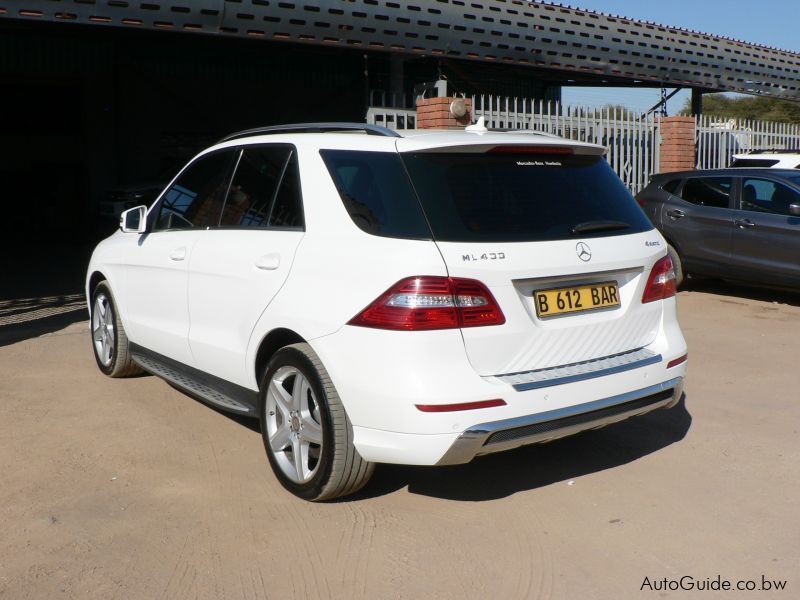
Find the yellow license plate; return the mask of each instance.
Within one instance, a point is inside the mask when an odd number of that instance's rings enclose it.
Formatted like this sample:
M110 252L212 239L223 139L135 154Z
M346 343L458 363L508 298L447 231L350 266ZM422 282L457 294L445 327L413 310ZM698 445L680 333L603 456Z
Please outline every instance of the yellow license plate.
M542 318L571 313L575 313L605 308L615 308L620 306L618 286L616 282L603 282L599 283L579 286L534 291L533 295L537 316Z

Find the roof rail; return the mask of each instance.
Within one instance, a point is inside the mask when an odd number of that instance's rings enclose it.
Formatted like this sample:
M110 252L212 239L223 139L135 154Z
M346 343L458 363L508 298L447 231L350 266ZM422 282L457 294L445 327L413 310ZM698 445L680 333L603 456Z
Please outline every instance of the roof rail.
M402 137L399 133L383 126L360 123L338 122L324 122L320 123L290 124L278 125L254 128L233 133L221 139L217 143L225 142L250 136L291 133L321 133L351 131L362 131L368 134L389 137Z

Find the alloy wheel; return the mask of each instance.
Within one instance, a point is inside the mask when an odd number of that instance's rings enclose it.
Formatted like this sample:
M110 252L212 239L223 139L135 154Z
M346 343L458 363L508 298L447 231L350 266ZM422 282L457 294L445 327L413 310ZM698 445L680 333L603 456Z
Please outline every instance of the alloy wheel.
M283 366L276 371L269 382L266 397L266 417L268 444L281 471L293 482L302 484L312 479L319 467L323 438L319 404L310 383L300 370L292 366Z
M111 363L113 358L115 335L113 309L109 299L104 293L101 292L96 295L94 303L94 308L92 312L92 335L94 344L95 352L99 360L104 367L108 367Z

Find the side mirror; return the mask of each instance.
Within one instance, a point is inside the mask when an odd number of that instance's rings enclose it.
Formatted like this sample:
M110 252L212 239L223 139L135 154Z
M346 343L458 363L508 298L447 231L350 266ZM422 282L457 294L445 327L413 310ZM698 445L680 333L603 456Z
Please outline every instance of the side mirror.
M144 233L146 230L146 215L147 207L142 205L127 210L121 213L120 222L120 228L125 233Z
M800 216L800 203L791 203L789 206L789 211L790 215L795 216Z

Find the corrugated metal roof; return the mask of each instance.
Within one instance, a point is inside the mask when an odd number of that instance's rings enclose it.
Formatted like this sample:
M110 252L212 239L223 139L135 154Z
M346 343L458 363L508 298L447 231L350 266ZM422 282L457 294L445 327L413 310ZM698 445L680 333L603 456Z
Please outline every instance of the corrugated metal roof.
M731 91L800 101L800 54L714 35L555 4L517 0L409 0L403 3L384 0L322 0L286 1L260 0L150 0L138 2L123 0L0 0L0 18L210 34L404 53L508 64L527 65L587 79L639 82L643 85L690 86L712 91Z

